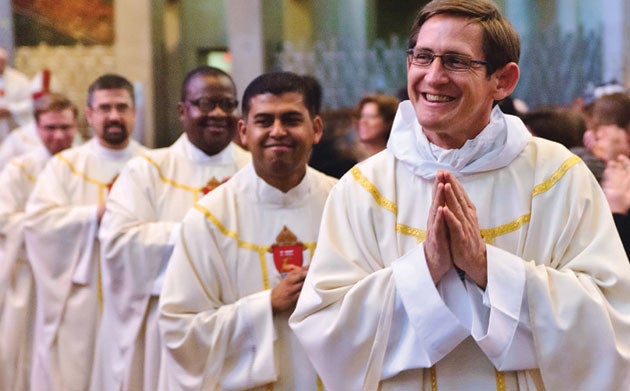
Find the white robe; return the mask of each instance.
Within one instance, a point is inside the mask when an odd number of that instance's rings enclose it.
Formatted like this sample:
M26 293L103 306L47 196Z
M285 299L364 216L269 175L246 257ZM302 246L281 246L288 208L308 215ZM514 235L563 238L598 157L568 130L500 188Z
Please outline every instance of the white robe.
M33 113L31 94L31 83L27 76L20 72L10 67L6 67L3 74L0 77L0 107L8 109L11 113L11 118L6 118L0 119L0 143L6 138L11 130L18 126L25 124L32 119L32 111Z
M31 267L27 260L23 236L24 210L28 198L35 185L35 180L51 155L42 145L29 153L16 158L9 162L0 175L0 188L4 189L0 194L0 246L4 252L0 267L0 287L4 287L4 305L0 311L0 356L3 364L0 368L0 390L29 390L33 330L35 315L35 287Z
M337 180L310 168L299 185L285 193L269 185L256 175L252 165L248 165L223 185L198 202L183 220L177 242L167 270L160 300L160 329L164 346L162 374L168 382L168 388L162 382L163 390L234 390L239 389L318 390L318 379L303 351L288 326L288 314L272 315L270 292L282 278L276 267L271 250L285 226L304 247L302 253L304 265L309 264L316 242L321 213L327 194Z
M209 189L206 185L211 181L220 184L251 160L250 154L233 143L216 155L208 156L189 142L184 133L171 147L151 151L129 162L119 177L107 202L107 208L99 232L102 254L101 261L103 273L104 311L98 338L96 358L91 390L139 390L156 390L159 376L161 346L157 326L157 306L164 272L172 251L180 222L186 213Z
M470 143L461 148L467 152L432 150L422 138L412 107L402 103L386 150L353 168L331 192L323 216L318 247L295 312L289 321L326 386L334 390L442 389L455 390L482 389L615 390L630 389L630 268L603 193L585 164L559 144L528 136L521 151L512 148L523 141L524 127L515 117L505 116L495 109L492 122L480 136L487 141ZM433 181L432 175L438 167L451 169L459 178L476 208L482 235L487 243L488 281L485 293L467 278L463 282L453 270L435 287L428 272L423 249ZM484 158L491 153L497 153L492 159ZM415 133L417 140L407 139Z
M31 382L34 390L88 390L98 324L100 300L98 291L100 283L98 261L99 257L97 208L99 204L104 203L111 185L126 162L132 157L144 152L146 148L132 140L127 148L120 150L108 150L99 145L95 138L82 146L63 151L51 158L38 178L37 182L26 206L25 239L29 259L35 277L38 303L35 330L35 344Z

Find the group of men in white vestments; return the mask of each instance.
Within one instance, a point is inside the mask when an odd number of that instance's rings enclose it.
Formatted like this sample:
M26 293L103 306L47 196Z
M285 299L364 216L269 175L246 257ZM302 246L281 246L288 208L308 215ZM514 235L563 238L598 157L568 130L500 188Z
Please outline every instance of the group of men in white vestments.
M170 147L149 151L128 163L122 171L109 197L99 234L102 251L101 265L103 278L104 305L102 322L99 333L91 390L157 390L161 358L160 338L157 320L159 299L165 270L173 249L180 222L186 212L206 194L224 182L251 160L250 154L231 142L236 132L238 103L235 86L230 76L217 68L202 66L189 72L183 82L178 112L185 133Z
M262 74L248 85L242 97L242 118L238 124L239 136L252 155L252 162L233 176L230 180L196 203L181 223L180 233L167 269L160 300L160 321L164 350L161 385L164 390L218 390L228 389L319 390L322 384L288 325L288 318L295 305L317 242L320 218L328 193L337 180L306 166L312 147L322 136L323 124L318 112L319 104L304 77L288 72Z

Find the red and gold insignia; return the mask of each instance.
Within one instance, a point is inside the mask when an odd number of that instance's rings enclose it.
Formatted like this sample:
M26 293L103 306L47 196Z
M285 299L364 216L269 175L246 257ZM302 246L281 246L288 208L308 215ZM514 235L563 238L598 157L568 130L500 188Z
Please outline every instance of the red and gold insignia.
M228 176L225 176L220 182L217 178L213 177L209 180L205 186L201 188L201 191L204 196L216 188L220 185L224 183L232 177Z
M107 185L106 185L108 192L111 192L112 187L117 179L119 175L117 173Z
M213 190L221 184L221 182L217 179L214 177L212 177L207 183L204 187L202 187L201 191L204 195L208 193Z
M273 253L274 263L279 273L286 273L290 270L289 265L293 265L299 267L303 266L303 255L304 245L298 241L296 236L284 225L283 228L276 239L276 243L272 245L269 251Z

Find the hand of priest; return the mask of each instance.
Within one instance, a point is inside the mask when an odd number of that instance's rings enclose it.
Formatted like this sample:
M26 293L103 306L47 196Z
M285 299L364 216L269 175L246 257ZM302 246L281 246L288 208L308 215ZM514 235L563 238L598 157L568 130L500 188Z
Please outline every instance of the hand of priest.
M281 312L288 311L293 311L298 299L308 270L308 266L304 266L300 267L295 265L288 265L288 271L285 276L276 287L273 288L271 292L271 300L272 310L274 315Z
M447 229L448 244L453 264L460 269L480 287L485 288L487 281L487 266L486 245L481 235L476 212L476 207L469 198L464 188L454 175L447 171L440 171L437 176L438 186L443 185L444 203L442 210Z

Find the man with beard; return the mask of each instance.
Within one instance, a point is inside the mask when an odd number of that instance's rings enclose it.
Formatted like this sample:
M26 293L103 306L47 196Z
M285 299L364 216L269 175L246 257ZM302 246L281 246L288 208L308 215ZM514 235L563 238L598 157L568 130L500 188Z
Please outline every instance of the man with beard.
M0 265L0 290L5 290L5 303L0 312L0 357L2 361L0 368L0 390L29 390L33 326L35 317L35 287L31 268L27 260L23 236L24 211L27 200L35 184L35 180L46 163L53 155L71 146L78 131L77 117L78 113L76 105L67 98L57 93L49 93L34 101L34 121L37 135L40 140L39 145L31 151L10 160L0 175L0 188L6 189L0 193L0 246L4 251L4 257Z
M320 218L326 197L336 180L306 166L313 146L321 139L323 124L317 112L318 100L311 92L311 83L294 73L280 72L261 75L250 83L243 96L243 119L238 122L239 135L252 154L252 163L241 170L229 181L199 201L184 218L166 274L160 302L160 326L164 348L162 389L174 390L263 389L286 390L318 390L320 385L314 371L288 326L288 318L296 302L316 244Z
M157 308L163 277L181 221L185 214L202 196L218 186L251 160L250 154L231 142L236 131L237 111L236 88L230 76L219 69L207 66L201 66L189 72L183 83L178 110L184 133L171 147L150 151L130 161L121 173L108 200L99 235L102 251L101 264L103 272L104 310L97 345L97 352L91 390L156 390L158 386L161 353L160 337L157 327Z
M118 75L108 74L100 77L89 86L86 114L95 137L84 145L61 152L51 159L40 174L26 207L25 242L36 284L38 302L35 328L35 345L31 382L32 390L84 390L89 389L96 334L99 325L101 300L98 289L100 285L98 228L105 209L105 201L113 183L126 161L147 150L129 137L134 125L136 112L133 87L129 81Z

